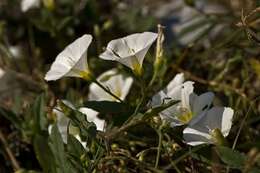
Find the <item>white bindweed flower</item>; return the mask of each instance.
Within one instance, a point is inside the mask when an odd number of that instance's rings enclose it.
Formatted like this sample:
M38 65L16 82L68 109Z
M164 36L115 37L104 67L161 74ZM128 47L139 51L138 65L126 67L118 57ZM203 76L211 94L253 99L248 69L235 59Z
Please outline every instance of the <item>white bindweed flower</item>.
M111 91L111 92L122 100L124 100L128 93L131 87L133 82L133 78L132 77L128 77L118 73L119 72L115 69L110 69L112 70L109 70L100 75L97 79L100 83ZM110 101L116 101L117 99L112 96L105 91L96 84L95 83L91 83L93 84L90 84L89 91L88 100L105 101L103 100Z
M209 110L202 113L197 117L190 123L189 123L188 127L184 129L183 134L184 139L186 143L193 146L207 143L210 144L224 145L225 141L224 137L228 136L229 133L232 125L232 120L234 112L233 109L226 107L214 107Z
M93 122L96 125L97 129L97 130L102 131L106 130L104 129L105 125L105 120L103 120L97 117L99 116L97 116L98 114L99 113L93 110L88 108L83 107L79 109L80 112L86 115L87 119L89 122Z
M150 32L146 32L142 33L138 33L130 35L125 37L110 41L107 46L106 51L102 53L99 57L102 59L107 60L117 61L132 69L135 74L140 75L141 75L142 71L142 66L144 58L148 50L152 44L156 39L158 34Z
M210 92L202 94L198 97L193 91L194 87L193 86L194 82L188 81L184 82L184 76L181 72L181 74L177 74L173 80L169 83L167 87L159 92L154 96L153 95L152 102L151 101L152 107L154 107L159 106L170 101L171 100L179 100L180 102L172 106L161 112L160 113L161 118L164 120L168 121L172 127L175 126L186 124L188 124L191 120L202 112L209 108L213 100L214 96L214 94Z
M89 70L87 60L87 51L89 46L92 41L92 36L87 34L86 34L81 37L77 39L72 43L65 48L56 58L50 69L47 73L45 77L45 80L49 81L51 80L55 80L59 79L63 77L75 77L88 78L90 73Z
M28 11L29 9L36 8L40 6L40 2L42 1L39 0L22 0L21 3L21 10L24 12Z

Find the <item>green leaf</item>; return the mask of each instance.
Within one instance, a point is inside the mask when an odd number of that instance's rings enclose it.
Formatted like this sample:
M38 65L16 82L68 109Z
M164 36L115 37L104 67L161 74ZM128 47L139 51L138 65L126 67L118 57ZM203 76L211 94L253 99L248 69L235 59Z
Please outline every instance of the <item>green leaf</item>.
M51 172L51 173L55 172L55 168L53 164L52 164L54 160L54 157L48 145L48 141L45 139L48 137L40 135L35 135L33 142L33 145L36 156L44 172L47 173Z
M72 135L68 135L68 141L67 148L69 156L69 160L75 169L77 169L77 172L85 172L84 168L82 164L82 160L81 159L82 157L86 159L85 155L86 156L87 156L86 152L84 148L78 140ZM88 160L90 159L88 158L87 158Z
M51 134L49 138L49 146L54 156L55 161L54 159L55 168L57 173L69 173L73 172L71 171L67 160L63 142L62 137L60 133L56 124L54 124L52 128Z
M84 103L84 105L85 107L90 108L100 113L111 114L118 114L126 112L128 112L130 109L127 105L122 103L109 101L88 101Z
M85 150L81 143L72 135L68 134L68 142L67 147L69 154L73 156L74 157L75 157L79 158L80 161L80 158L85 152Z
M47 120L45 106L45 96L46 95L42 94L38 96L35 101L32 107L32 109L34 120L35 128L36 132L40 132L41 131L46 130L47 126Z
M243 167L246 160L246 156L239 152L240 151L233 150L230 148L222 146L218 146L217 148L217 152L222 161L228 165L229 166L233 168L235 168L239 169Z

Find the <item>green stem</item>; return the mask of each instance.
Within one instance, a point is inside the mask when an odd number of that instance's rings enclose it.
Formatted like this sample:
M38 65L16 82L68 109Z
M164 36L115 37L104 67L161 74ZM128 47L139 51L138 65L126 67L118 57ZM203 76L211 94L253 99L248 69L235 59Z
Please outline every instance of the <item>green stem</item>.
M157 131L159 139L158 144L157 153L155 165L155 168L159 168L158 167L160 156L162 144L162 136L161 125L158 131L157 129Z
M149 87L151 87L152 86L154 82L157 77L158 71L156 68L153 74L152 78L148 86Z
M123 102L123 100L122 100L117 96L110 91L110 90L105 87L99 82L95 79L92 79L92 81L100 87L106 92L116 99L121 102Z

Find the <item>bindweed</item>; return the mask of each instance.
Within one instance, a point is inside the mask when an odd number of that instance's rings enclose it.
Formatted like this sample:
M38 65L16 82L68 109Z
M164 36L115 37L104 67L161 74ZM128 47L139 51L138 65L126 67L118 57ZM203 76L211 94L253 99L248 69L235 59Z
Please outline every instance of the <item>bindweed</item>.
M53 80L57 80L63 77L78 77L83 78L89 80L90 78L90 72L88 67L87 58L87 51L89 46L92 41L92 36L87 34L85 34L66 47L56 58L50 69L47 73L44 79L48 81Z
M29 10L30 9L35 8L40 6L40 2L42 1L38 0L22 0L21 3L21 8L22 12L25 12Z
M139 76L142 74L142 67L143 61L147 52L153 43L156 39L158 34L150 32L146 32L142 33L138 33L134 34L121 38L110 41L107 46L106 51L102 53L99 57L102 59L107 60L117 61L130 68L131 68L134 73Z
M54 113L56 117L56 121L58 129L62 137L64 143L67 143L67 137L68 137L67 133L71 134L72 135L76 138L77 138L80 143L85 147L86 146L86 142L82 141L79 135L79 129L71 124L70 125L70 120L61 110L59 106L58 106L53 109L53 115ZM105 121L100 119L97 117L98 113L98 112L88 108L83 107L78 109L80 112L84 114L89 122L93 122L96 125L97 129L97 130L102 131L104 130ZM61 101L67 106L75 110L77 109L68 101L64 100L63 100ZM48 129L49 131L49 133L51 133L52 125L49 125Z
M121 74L120 75L116 69L112 69L110 70L109 70L100 75L97 79L97 81L107 88L119 98L122 100L124 100L128 93L131 87L133 82L133 78L128 76L125 76ZM88 100L103 101L103 100L110 101L117 101L119 100L113 97L113 96L109 94L105 91L99 86L95 83L91 83L93 84L90 84L89 91Z
M195 118L192 122L187 125L189 126L185 128L183 132L184 141L188 144L194 146L207 143L210 144L223 145L227 145L227 143L224 137L228 136L229 133L232 125L232 120L234 112L232 108L226 107L214 107L210 109L210 110L202 112L200 115Z
M179 100L181 101L177 104L172 106L165 110L160 113L161 118L169 122L172 127L189 123L192 119L192 118L197 116L198 115L206 109L208 109L212 102L214 97L214 94L210 92L205 93L198 96L193 92L194 87L193 86L194 82L188 81L184 82L184 75L181 73L176 75L174 79L169 83L165 89L158 92L152 99L152 107L154 107L162 104L171 100Z

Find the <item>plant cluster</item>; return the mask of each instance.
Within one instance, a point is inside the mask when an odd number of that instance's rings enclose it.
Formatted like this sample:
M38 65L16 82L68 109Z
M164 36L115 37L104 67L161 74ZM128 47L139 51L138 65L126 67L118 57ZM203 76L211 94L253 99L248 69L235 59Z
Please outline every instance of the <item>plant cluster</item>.
M251 0L214 1L198 0L172 0L165 6L163 1L75 0L33 0L11 1L3 0L0 4L0 161L0 172L34 173L41 172L61 173L82 172L171 172L256 173L260 171L260 140L259 97L260 89L259 8L260 2ZM167 26L158 25L156 33L155 21Z

